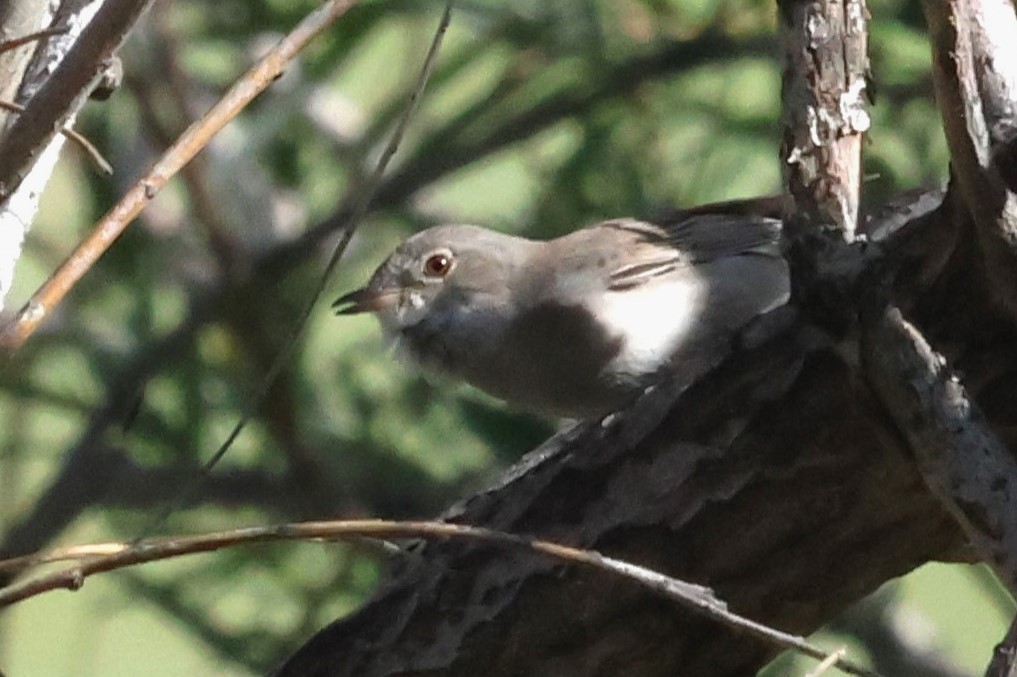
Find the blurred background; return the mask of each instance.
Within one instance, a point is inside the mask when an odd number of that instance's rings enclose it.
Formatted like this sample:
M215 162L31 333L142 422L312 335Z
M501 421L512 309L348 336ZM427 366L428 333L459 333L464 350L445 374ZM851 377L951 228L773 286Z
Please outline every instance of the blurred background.
M472 390L426 380L391 359L372 318L334 318L327 302L363 282L398 240L435 222L469 222L536 237L551 237L597 220L780 191L778 124L780 89L775 4L765 0L459 0L439 63L418 115L337 275L315 312L299 349L234 447L161 529L173 533L338 516L427 517L486 483L555 430L555 422L517 415ZM166 190L76 288L0 378L0 545L5 557L58 545L149 536L153 518L179 497L201 463L219 446L253 396L313 291L349 204L363 188L410 94L444 3L415 0L364 1L317 41ZM286 543L201 556L90 578L79 593L53 592L0 614L0 669L8 675L262 675L325 623L358 607L384 572L379 553L343 545ZM319 3L311 0L158 1L123 49L126 83L108 102L88 104L79 127L117 168L114 178L102 177L76 148L67 146L28 242L7 307L16 310L133 180L261 54ZM929 565L877 592L816 637L832 650L846 644L854 657L869 656L886 675L980 674L1014 610L989 573L980 567ZM928 48L919 2L872 0L873 125L865 150L865 203L873 206L907 188L941 184L949 161L932 98ZM805 674L812 664L784 655L768 670L769 675Z

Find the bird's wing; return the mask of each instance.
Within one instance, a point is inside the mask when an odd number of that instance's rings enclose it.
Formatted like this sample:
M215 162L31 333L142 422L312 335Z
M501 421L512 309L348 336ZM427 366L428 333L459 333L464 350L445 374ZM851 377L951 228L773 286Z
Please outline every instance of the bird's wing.
M780 220L763 217L752 217L721 215L696 216L666 227L668 239L679 249L686 253L693 262L709 261L722 258L748 254L779 255L779 246L782 224Z
M664 227L634 220L620 220L608 222L602 226L623 231L630 240L629 247L644 248L639 263L621 265L610 272L610 288L618 291L640 285L655 277L669 274L682 267L733 256L750 255L779 256L781 221L769 218L722 215L698 215Z

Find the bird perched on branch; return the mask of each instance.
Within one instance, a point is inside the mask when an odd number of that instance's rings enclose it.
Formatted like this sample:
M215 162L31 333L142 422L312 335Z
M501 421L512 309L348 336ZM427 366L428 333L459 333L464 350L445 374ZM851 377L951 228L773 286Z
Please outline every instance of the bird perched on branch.
M402 243L376 271L366 286L339 298L333 306L338 314L373 312L379 319L386 337L403 353L426 369L450 375L523 409L570 418L591 418L617 409L668 372L693 379L701 373L720 342L728 342L751 319L785 303L789 295L789 271L779 249L781 221L760 217L699 215L661 226L630 219L603 222L548 241L536 241L467 225L436 226L416 234Z

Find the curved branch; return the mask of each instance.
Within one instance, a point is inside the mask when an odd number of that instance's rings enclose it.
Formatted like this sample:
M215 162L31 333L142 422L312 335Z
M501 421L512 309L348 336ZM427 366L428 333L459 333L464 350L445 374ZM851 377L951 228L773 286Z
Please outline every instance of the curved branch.
M1013 140L1017 129L1017 18L1010 0L926 0L923 4L929 27L933 51L933 77L937 99L950 152L954 180L974 221L980 251L989 279L988 289L993 298L1013 319L1017 319L1017 196L999 169L1017 165L1017 146Z

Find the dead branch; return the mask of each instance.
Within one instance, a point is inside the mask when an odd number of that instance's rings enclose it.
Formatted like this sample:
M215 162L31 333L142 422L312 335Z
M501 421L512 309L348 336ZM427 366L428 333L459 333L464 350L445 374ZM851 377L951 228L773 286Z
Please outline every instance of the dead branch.
M780 153L788 193L794 204L787 211L790 226L802 225L835 227L850 242L859 223L862 139L870 124L867 106L866 78L868 69L867 30L868 12L864 0L818 1L783 0L778 2L784 58L782 102L783 106L783 141Z
M666 576L637 565L607 557L597 552L569 547L561 544L465 525L440 522L395 522L384 520L354 520L299 523L264 527L252 527L194 536L178 536L148 539L130 544L108 543L62 548L55 551L0 562L0 569L22 569L60 561L81 560L79 564L71 568L38 577L0 590L0 607L20 602L45 592L63 588L79 590L88 576L139 564L256 543L301 540L368 538L421 538L429 540L452 539L531 551L570 564L589 568L634 582L656 594L692 609L727 626L782 648L794 650L822 661L820 668L836 666L845 673L870 677L879 676L845 659L842 651L831 654L813 646L803 638L778 631L733 613L708 589Z
M89 236L0 332L0 360L10 358L75 284L174 175L210 141L212 137L282 73L288 63L317 35L355 4L357 0L332 0L310 14L222 97L202 119L193 124L155 164L96 225ZM116 41L109 37L107 46L111 49L115 47L136 15L126 12L129 7L140 13L146 2L136 3L139 7L111 0L109 6L120 12L112 17L97 16L92 25L113 21L113 26L103 26L117 37ZM14 135L14 130L0 145L0 155L7 162L8 153L15 151L29 153L32 149L6 148ZM11 174L0 167L0 196L4 195L3 185L10 186ZM82 56L72 52L67 61L93 56L90 51ZM42 98L49 89L43 88L32 101ZM10 156L10 165L17 165L19 155ZM116 33L116 26L126 23L123 33ZM79 43L89 42L86 32ZM18 121L33 118L26 114ZM56 73L50 82L58 80Z

